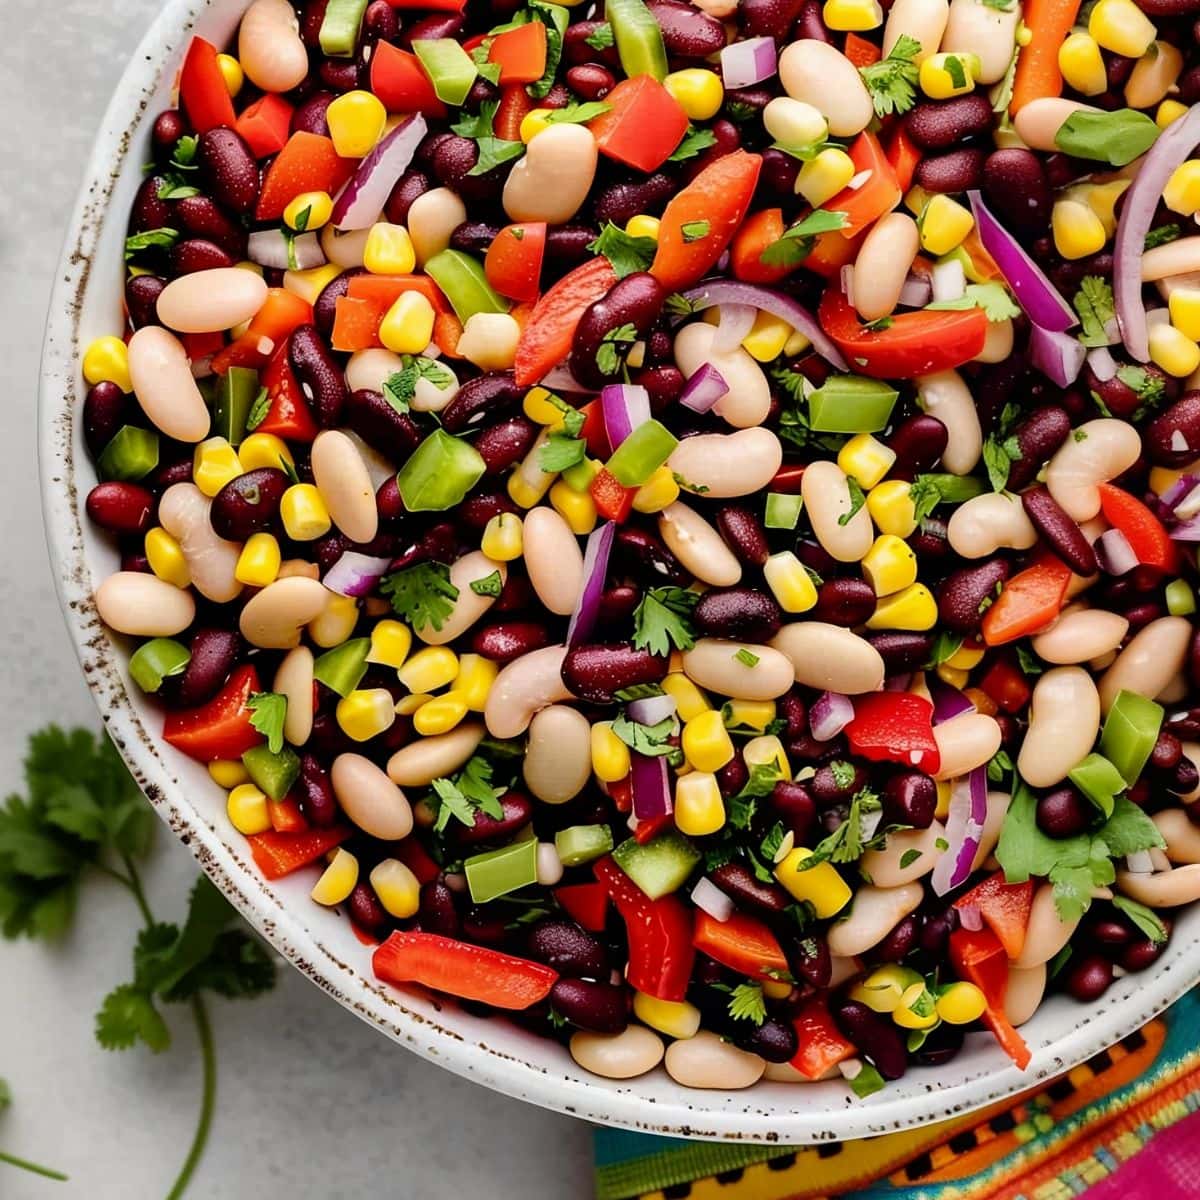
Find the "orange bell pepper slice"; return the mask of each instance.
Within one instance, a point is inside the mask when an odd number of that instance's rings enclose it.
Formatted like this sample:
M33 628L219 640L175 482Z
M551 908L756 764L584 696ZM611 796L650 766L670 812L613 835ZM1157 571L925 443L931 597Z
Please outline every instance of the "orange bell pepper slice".
M874 43L852 32L847 32L843 53L852 62L855 67L860 69L878 62L882 55L881 49Z
M762 261L763 252L782 237L785 227L781 208L769 208L750 214L735 235L730 248L731 256L731 270L735 278L749 282L772 284L784 278L794 269L785 265L771 265Z
M903 193L895 171L878 139L872 132L862 132L847 151L855 167L856 176L866 176L858 187L846 187L822 207L829 211L846 213L847 223L840 232L847 237L852 237L866 228L882 215L894 209L901 199Z
M347 295L354 298L367 300L381 306L385 313L405 291L417 291L428 299L436 312L449 311L449 305L443 293L429 276L416 274L396 275L381 275L364 274L351 277L347 286Z
M296 131L267 170L255 213L256 221L273 221L280 218L288 204L297 196L305 192L320 191L335 195L353 172L354 162L338 157L331 138L303 131Z
M902 193L907 192L912 183L916 168L922 156L920 149L907 134L905 127L902 123L897 128L887 146L887 158L896 178L897 183Z
M296 801L288 795L278 800L268 797L266 804L268 819L275 833L297 833L306 831L310 826Z
M984 922L1001 942L1008 958L1014 960L1019 957L1025 941L1033 901L1034 887L1032 880L1014 884L1006 883L1003 871L997 871L955 901L954 906L959 909L969 905L977 907Z
M1053 621L1061 610L1072 574L1070 568L1056 558L1048 557L1022 571L1005 583L999 596L984 614L981 631L984 640L988 646L1001 645L1035 633Z
M726 922L719 921L702 910L697 910L694 917L693 947L733 970L761 981L777 981L790 978L790 967L777 938L766 924L746 914L735 912Z
M516 142L521 141L520 131L522 120L534 108L534 103L522 86L515 85L501 88L500 101L493 119L493 127L495 135L498 139Z
M386 311L373 301L344 295L335 300L335 316L330 338L334 351L352 353L379 346L379 328Z
M513 84L525 84L537 82L545 73L547 58L547 41L546 26L540 20L535 20L498 34L492 39L488 54L488 61L500 65L499 85L503 86Z
M243 334L213 357L212 368L216 374L225 374L232 366L239 366L260 369L294 330L313 321L312 306L302 298L283 288L270 288L267 294L267 298Z

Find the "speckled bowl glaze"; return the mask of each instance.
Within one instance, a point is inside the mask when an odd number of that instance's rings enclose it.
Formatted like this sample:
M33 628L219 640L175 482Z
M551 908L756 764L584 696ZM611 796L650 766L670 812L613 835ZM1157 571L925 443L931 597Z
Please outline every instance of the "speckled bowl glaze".
M918 1069L864 1102L854 1098L840 1081L804 1085L763 1083L746 1092L694 1091L677 1086L661 1071L623 1084L582 1074L562 1048L498 1020L477 1018L428 995L381 986L371 975L369 949L358 942L346 919L309 901L307 878L265 883L225 815L223 795L204 769L160 741L161 718L127 678L127 648L101 625L91 598L95 584L118 566L115 551L85 520L82 501L97 479L83 443L79 417L83 395L77 355L92 338L121 330L123 246L127 212L143 172L153 114L170 104L171 86L189 36L194 30L220 45L230 37L247 0L170 0L132 58L103 120L67 235L48 317L40 393L40 458L45 523L55 577L68 628L102 717L143 789L165 822L256 929L286 958L332 997L401 1045L454 1072L508 1095L603 1124L693 1138L806 1144L889 1132L986 1105L1070 1068L1134 1030L1200 979L1200 909L1182 913L1168 951L1151 971L1119 980L1099 1003L1087 1007L1056 997L1022 1030L1034 1053L1025 1073L1012 1066L987 1035L974 1035L958 1058L938 1069Z

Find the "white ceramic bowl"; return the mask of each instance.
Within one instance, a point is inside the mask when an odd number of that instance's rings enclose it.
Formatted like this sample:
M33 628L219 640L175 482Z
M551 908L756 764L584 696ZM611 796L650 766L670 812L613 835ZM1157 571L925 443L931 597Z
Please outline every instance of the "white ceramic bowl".
M979 1107L1064 1071L1134 1030L1200 979L1200 909L1182 913L1169 948L1153 970L1117 981L1100 1003L1084 1007L1061 997L1050 1001L1022 1031L1034 1054L1026 1072L1017 1071L987 1035L976 1035L951 1063L936 1069L916 1069L866 1101L857 1101L840 1081L804 1085L763 1083L746 1092L695 1091L676 1086L662 1071L623 1084L583 1074L561 1047L497 1019L480 1019L428 995L384 987L371 976L369 949L358 942L346 919L309 901L307 877L266 884L225 816L223 795L203 768L160 741L162 717L127 679L125 646L101 625L90 597L96 584L118 566L114 548L85 520L82 502L97 478L84 446L79 417L84 391L78 368L79 351L94 337L120 331L122 320L123 241L128 210L143 173L153 115L171 103L170 88L192 31L222 45L230 36L248 0L170 0L131 59L103 121L67 236L48 318L40 397L40 452L45 524L66 622L102 717L157 812L250 922L291 962L338 1001L402 1045L460 1074L508 1095L604 1124L697 1138L801 1143L885 1133Z

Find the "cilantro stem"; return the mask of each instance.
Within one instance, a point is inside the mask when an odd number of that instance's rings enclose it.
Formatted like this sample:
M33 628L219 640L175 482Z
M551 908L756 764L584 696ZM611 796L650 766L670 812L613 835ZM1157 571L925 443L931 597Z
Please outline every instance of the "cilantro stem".
M121 858L127 872L126 883L133 895L147 927L156 923L149 907L137 868L130 856L122 853ZM117 878L123 878L118 873Z
M0 1163L4 1163L46 1178L58 1181L67 1181L69 1177L65 1174L58 1171L20 1158L0 1151Z
M174 1184L166 1200L179 1200L187 1188L203 1154L210 1134L216 1095L216 1074L217 1066L211 1024L201 996L197 995L192 998L191 1005L201 1051L203 1082L200 1112L193 1140L186 1159Z

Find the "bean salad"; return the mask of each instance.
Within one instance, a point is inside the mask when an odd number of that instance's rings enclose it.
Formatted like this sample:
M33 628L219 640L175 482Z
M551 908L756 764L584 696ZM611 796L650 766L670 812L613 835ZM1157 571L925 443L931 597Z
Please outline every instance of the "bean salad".
M121 554L94 594L100 618L129 645L128 676L162 707L164 741L204 765L227 799L212 819L239 832L263 876L311 875L313 900L351 921L381 982L425 987L559 1041L586 1072L627 1080L660 1065L682 1086L723 1089L840 1077L864 1097L916 1066L948 1062L972 1033L1028 1064L1021 1027L1052 992L1095 1002L1121 974L1151 968L1170 938L1173 909L1200 899L1200 645L1196 626L1200 491L1200 79L1199 0L503 0L253 0L226 48L192 37L128 219L124 328L81 348L83 434L99 475L85 508Z

